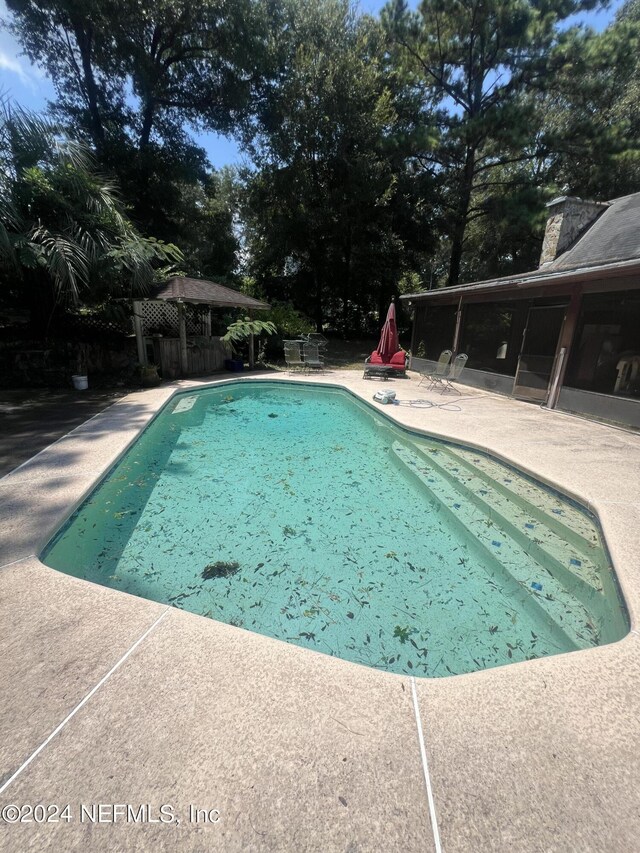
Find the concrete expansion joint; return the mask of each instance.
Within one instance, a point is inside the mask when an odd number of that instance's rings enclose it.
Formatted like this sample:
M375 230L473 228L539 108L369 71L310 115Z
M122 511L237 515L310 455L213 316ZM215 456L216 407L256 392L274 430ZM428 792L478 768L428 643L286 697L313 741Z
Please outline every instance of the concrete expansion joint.
M92 697L111 676L129 657L165 617L171 612L172 608L167 606L156 620L144 632L116 663L84 697L22 764L0 787L0 796L12 783L32 762L46 747L76 714Z
M0 569L8 568L9 567L20 563L26 560L30 560L38 557L36 554L30 554L25 556L24 556L4 564L0 565Z
M439 832L435 808L435 804L429 771L425 745L424 735L417 694L415 677L411 676L410 678L412 697L417 728L420 752L429 808L430 819L434 841L435 853L442 853L442 849Z

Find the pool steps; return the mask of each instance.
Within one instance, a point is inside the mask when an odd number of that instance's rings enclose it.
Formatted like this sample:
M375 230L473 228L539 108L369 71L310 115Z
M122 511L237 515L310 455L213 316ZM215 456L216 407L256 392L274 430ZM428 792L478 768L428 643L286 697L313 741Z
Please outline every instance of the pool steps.
M506 494L497 487L497 482L486 475L479 475L453 454L439 448L416 446L418 453L428 458L438 471L466 496L483 509L489 517L498 521L523 548L539 562L553 566L554 572L573 594L589 596L594 592L602 593L603 585L598 566L591 556L597 546L580 537L573 536L570 541L551 527L545 528L549 521L549 515L521 498L517 501L512 498L513 492Z
M611 642L621 638L628 629L623 601L614 572L610 568L610 561L593 521L583 511L542 486L523 476L519 476L503 464L470 448L446 445L446 452L463 462L473 472L478 472L494 487L541 521L559 536L564 545L561 560L564 570L582 577L584 566L590 564L598 577L593 586L594 591L581 599L591 611L596 613L605 627L601 638L601 642ZM572 546L586 555L585 560L575 555L583 565L578 567L576 560L563 560L564 553L570 551ZM579 585L575 590L578 597L584 590ZM530 531L525 522L524 532Z
M566 541L584 552L599 546L597 535L592 525L584 514L546 489L525 478L518 476L503 464L473 450L451 445L442 446L448 455L453 457L473 473L486 479L492 487L520 505L535 518L539 519Z
M453 446L429 447L416 445L417 449L441 467L453 484L507 527L509 533L542 565L552 568L552 573L587 609L601 626L601 642L609 642L620 638L626 631L619 606L619 593L613 572L607 568L609 561L593 524L584 513L551 492L510 470L500 463L471 450Z
M443 470L443 466L435 463L427 447L425 451L410 442L393 441L390 454L405 473L416 479L427 492L436 511L445 512L453 525L473 534L475 547L494 572L506 592L520 602L532 616L542 620L546 630L551 629L561 647L585 648L598 644L601 632L607 624L607 607L588 607L556 577L549 567L549 556L539 550L533 553L530 546L537 544L530 540L523 544L520 536L513 536L514 525L503 518L484 498L479 501L464 483L455 476L460 471ZM599 604L605 600L602 594L593 590L589 593ZM585 582L573 575L568 581L573 587ZM455 465L455 456L452 462L441 460L444 465Z

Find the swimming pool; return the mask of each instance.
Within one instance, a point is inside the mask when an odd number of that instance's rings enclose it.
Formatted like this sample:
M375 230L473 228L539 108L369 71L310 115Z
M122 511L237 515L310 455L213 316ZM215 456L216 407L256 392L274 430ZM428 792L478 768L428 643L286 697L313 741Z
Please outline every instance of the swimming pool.
M426 676L444 676L611 642L628 632L628 621L597 525L581 508L483 453L429 439L393 425L386 417L342 390L288 383L242 381L174 397L45 549L42 561L63 572L382 670Z

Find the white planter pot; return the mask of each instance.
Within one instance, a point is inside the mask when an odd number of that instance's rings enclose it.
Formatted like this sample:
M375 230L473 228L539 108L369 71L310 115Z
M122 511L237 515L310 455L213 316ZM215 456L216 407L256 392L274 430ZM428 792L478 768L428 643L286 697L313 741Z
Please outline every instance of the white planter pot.
M88 386L88 379L87 375L72 375L72 382L75 390L87 390Z

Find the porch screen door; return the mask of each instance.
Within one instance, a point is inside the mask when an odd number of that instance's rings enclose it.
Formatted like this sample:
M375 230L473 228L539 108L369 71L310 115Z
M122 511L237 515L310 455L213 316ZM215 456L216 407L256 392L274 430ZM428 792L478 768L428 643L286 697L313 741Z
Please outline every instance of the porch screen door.
M513 394L520 399L546 403L555 360L558 341L568 305L530 307L516 373Z

